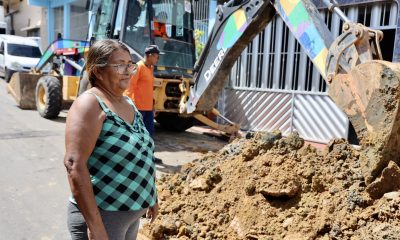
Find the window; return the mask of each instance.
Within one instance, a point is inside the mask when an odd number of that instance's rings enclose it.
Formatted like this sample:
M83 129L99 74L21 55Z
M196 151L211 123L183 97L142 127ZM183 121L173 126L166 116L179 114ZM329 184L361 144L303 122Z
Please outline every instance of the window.
M9 43L7 47L7 52L9 55L22 57L39 58L41 57L41 53L39 48L35 46L24 45L18 44L13 44Z
M114 31L112 35L112 38L115 39L119 39L121 31L122 23L122 19L124 8L126 1L127 0L121 0L120 2L119 0L117 14L115 21Z
M110 31L111 25L112 10L113 6L113 1L111 0L103 0L98 10L96 18L96 25L95 23L93 34L96 39L104 39L108 38L108 31Z
M148 21L147 6L147 2L143 1L138 1L134 0L132 1L128 1L127 10L126 10L128 14L126 14L125 25L124 30L123 41L142 55L144 55L144 50L150 43L150 28L148 24L149 20Z
M88 26L86 23L88 18L88 12L85 8L84 6L75 5L71 5L71 11L70 9L71 14L70 23L70 39L85 39L87 38Z
M146 46L153 42L159 46L160 50L167 54L161 55L158 64L160 66L189 69L193 68L195 57L195 51L193 31L193 23L191 7L189 2L182 0L170 1L172 0L155 0L151 2L132 0L134 1L128 1L127 12L123 37L123 41L142 55L144 55L144 50Z
M58 8L54 8L54 27L55 27L54 31L56 35L58 34L62 34L64 32L63 25L63 20L64 22L63 15L64 11L63 7L56 7Z
M154 37L154 41L166 55L160 58L159 65L181 68L186 68L190 69L194 67L195 53L192 11L192 7L189 1L179 0L172 1L170 0L154 0L152 7L153 11L152 28Z

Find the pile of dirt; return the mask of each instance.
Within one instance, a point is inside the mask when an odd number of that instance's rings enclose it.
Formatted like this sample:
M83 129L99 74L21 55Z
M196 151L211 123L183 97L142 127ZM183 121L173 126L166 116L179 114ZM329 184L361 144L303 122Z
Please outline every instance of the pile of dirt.
M306 144L296 133L284 139L279 132L271 133L256 134L245 139L237 139L216 153L208 153L202 158L184 166L180 174L165 176L158 180L160 207L160 217L151 225L144 225L141 233L152 239L295 239L400 239L400 168L393 162L383 171L382 175L368 186L361 171L360 153L343 140L333 140L323 151Z

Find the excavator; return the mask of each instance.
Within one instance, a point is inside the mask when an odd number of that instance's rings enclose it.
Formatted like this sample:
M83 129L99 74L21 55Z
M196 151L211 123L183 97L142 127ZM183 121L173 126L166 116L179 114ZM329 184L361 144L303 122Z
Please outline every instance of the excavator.
M188 114L198 111L206 111L212 108L217 101L226 79L235 61L254 36L264 29L276 13L281 17L329 86L329 96L348 117L354 128L361 147L360 159L366 183L370 183L377 178L387 166L389 162L393 161L400 165L399 152L400 137L399 112L400 82L400 64L383 61L382 54L379 43L383 38L382 32L350 21L345 14L338 6L336 2L327 0L322 1L330 11L337 13L343 21L342 34L336 38L331 34L314 4L309 0L254 0L239 2L232 0L222 6L218 6L216 22L204 50L194 68L194 73L195 84L190 88L188 100L180 105L180 112Z
M343 21L342 34L334 39L314 4L309 0L231 0L217 7L215 23L202 53L195 63L195 51L192 2L187 0L113 0L92 0L89 5L93 14L91 20L93 24L92 35L95 39L109 38L118 39L127 45L131 52L133 61L137 61L143 57L145 46L151 43L158 45L165 54L160 59L155 72L155 109L158 113L156 119L160 124L171 128L184 129L190 126L193 117L225 132L232 133L238 129L237 124L223 125L211 121L203 115L211 112L220 115L214 108L232 67L241 53L252 39L266 27L276 14L281 17L329 86L329 95L341 110L347 115L355 130L361 147L360 161L362 165L366 182L370 183L379 176L390 160L400 165L400 126L399 122L400 64L383 61L379 43L383 37L382 32L350 21L333 0L322 1L330 11L335 12ZM163 34L154 31L155 21L159 24L165 24ZM79 88L84 89L84 81L80 80Z

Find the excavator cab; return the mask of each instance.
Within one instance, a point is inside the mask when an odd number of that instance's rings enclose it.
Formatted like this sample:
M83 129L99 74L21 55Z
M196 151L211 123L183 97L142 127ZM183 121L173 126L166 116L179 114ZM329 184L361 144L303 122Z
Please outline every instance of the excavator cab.
M94 25L93 36L97 39L110 38L117 39L124 43L131 49L133 60L138 61L144 57L144 49L151 44L156 44L165 55L161 55L155 71L155 76L163 78L178 78L182 76L191 77L192 71L195 61L195 52L194 33L193 14L190 1L180 0L173 1L161 0L144 1L140 0L124 0L116 1L106 0L100 2L97 11L97 18Z
M193 24L193 16L190 5L185 8L185 0L180 0L175 3L164 0L157 1L149 1L144 4L147 12L143 8L140 12L139 21L143 22L142 20L144 17L147 24L143 29L135 28L135 26L124 36L123 41L135 49L142 55L145 47L144 44L150 43L158 45L165 55L161 55L158 63L158 67L155 72L155 76L172 77L183 75L189 76L194 65L195 57L194 31ZM137 44L140 37L145 38L141 44ZM126 19L135 18L136 16L132 15L128 15ZM130 1L131 4L138 1Z

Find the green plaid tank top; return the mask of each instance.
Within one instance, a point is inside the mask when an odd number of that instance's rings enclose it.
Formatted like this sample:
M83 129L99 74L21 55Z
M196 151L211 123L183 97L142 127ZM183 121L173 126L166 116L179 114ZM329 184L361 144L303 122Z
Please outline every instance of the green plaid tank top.
M95 95L106 116L103 126L95 147L87 163L90 174L96 201L99 208L108 211L124 211L144 209L154 205L157 199L155 183L155 166L153 160L154 143L145 127L141 114L136 108L131 99L127 97L128 102L130 103L135 111L135 119L132 124L125 121L109 109L101 99Z

